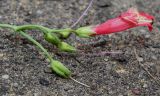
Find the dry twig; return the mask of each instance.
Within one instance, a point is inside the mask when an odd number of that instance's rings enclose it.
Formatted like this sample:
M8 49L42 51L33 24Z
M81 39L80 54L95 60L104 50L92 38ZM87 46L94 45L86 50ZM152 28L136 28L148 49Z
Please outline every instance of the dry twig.
M78 24L78 23L84 16L92 5L94 0L91 0L88 6L83 13L73 25L71 25L71 29L72 28L77 24Z
M157 79L157 78L152 75L143 65L142 63L141 65L141 61L139 61L138 57L139 59L139 57L137 53L135 48L134 47L134 52L137 60L140 67L143 68L144 72L145 70L149 76L160 86L160 81L158 80Z
M70 79L77 83L86 87L91 87L87 85L76 80L74 78L70 77Z

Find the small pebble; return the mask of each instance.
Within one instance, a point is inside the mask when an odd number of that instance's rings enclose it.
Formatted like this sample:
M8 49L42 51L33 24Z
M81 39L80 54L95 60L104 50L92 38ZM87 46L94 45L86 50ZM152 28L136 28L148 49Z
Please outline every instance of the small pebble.
M41 15L43 12L44 11L38 10L36 13L39 15Z
M144 84L143 87L146 88L149 86L146 84Z
M146 33L146 30L142 29L140 29L140 32L145 33Z
M140 95L141 91L140 89L132 89L132 93L136 95Z
M143 58L139 57L138 59L137 57L138 61L142 62L143 60Z
M13 83L14 88L15 87L18 87L18 83Z
M145 35L145 38L150 38L152 36L150 35Z
M9 75L5 74L7 75L2 75L3 80L4 79L8 79L9 77Z
M103 60L107 62L108 60L108 58L106 58Z
M53 73L52 69L49 67L45 67L44 70L45 73Z
M0 53L0 57L3 57L5 55L2 53Z
M43 78L40 78L39 81L40 84L47 87L47 85L48 87L50 83L49 82L49 81Z
M150 57L154 60L157 60L157 57L154 55Z
M40 96L40 93L34 93L33 96Z

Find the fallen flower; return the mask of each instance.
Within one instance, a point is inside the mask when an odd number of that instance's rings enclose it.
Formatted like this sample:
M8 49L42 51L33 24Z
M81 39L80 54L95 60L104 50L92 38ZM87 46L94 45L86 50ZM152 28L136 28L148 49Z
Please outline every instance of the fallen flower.
M87 37L95 35L100 35L114 33L126 30L127 29L128 29L140 26L147 26L150 31L153 29L152 26L153 21L154 17L146 13L142 12L138 12L138 10L134 8L130 8L127 12L122 13L121 15L116 18L115 18L108 20L105 22L101 24L94 26L90 26L78 28L76 31L76 34L81 37Z

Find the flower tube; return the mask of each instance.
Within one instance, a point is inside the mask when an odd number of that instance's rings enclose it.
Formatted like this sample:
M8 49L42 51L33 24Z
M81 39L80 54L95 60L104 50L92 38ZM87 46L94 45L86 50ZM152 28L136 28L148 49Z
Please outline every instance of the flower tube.
M138 10L133 8L132 8L127 11L123 13L121 13L121 15L116 18L115 18L108 20L105 22L101 24L94 26L90 26L78 28L76 31L76 34L81 37L87 37L97 35L101 35L114 33L119 32L132 28L140 26L147 26L150 32L153 28L152 25L154 17L146 13L142 12L138 12Z

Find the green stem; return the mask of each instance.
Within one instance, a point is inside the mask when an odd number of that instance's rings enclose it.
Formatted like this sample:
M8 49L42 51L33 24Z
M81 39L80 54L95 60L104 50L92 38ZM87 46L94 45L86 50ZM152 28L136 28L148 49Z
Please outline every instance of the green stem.
M64 31L69 29L52 29L39 25L35 25L29 24L31 25L25 25L19 26L17 27L17 31L25 30L32 29L37 29L43 32L43 33L50 32L59 32Z
M19 32L19 33L30 41L32 42L40 48L49 59L51 63L52 59L53 60L51 56L47 51L40 43L35 40L29 35L22 31Z
M37 29L43 32L43 33L52 32L60 32L67 31L74 32L74 30L69 28L63 29L52 29L39 25L34 25L31 24L27 25L17 26L17 31L19 31L31 29Z
M75 30L68 28L64 29L51 29L51 32L61 32L65 31L74 32Z
M44 33L50 32L52 30L48 28L40 25L21 25L23 26L18 26L17 29L17 31L26 30L32 29L36 29L37 31L37 29L43 32Z
M6 24L0 24L0 27L9 28L15 30L16 30L17 26Z
M35 25L31 24L27 25L18 26L6 24L0 24L0 27L9 28L14 30L15 31L19 32L20 31L32 29L36 29L37 31L37 29L41 31L40 32L44 33L44 34L48 32L64 32L66 31L71 32L75 32L75 30L69 28L63 29L52 29L39 25ZM61 34L62 34L63 33L61 33Z

